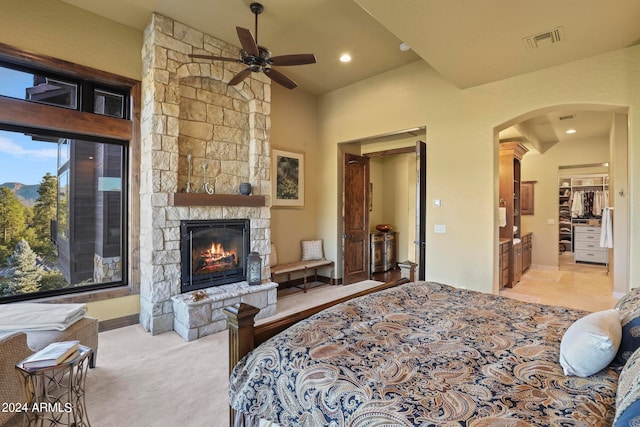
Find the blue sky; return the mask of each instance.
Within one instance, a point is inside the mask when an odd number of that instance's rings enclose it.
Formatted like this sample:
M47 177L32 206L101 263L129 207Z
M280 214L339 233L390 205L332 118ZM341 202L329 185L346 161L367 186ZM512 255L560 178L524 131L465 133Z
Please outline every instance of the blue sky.
M39 184L42 178L47 172L56 175L57 165L57 145L49 142L33 141L29 137L19 133L0 130L0 184L7 182L19 182L25 184ZM0 67L0 95L23 99L25 95L25 88L33 85L33 77L29 74L15 71Z
M39 184L43 176L48 172L55 176L57 169L57 145L49 142L32 141L31 138L19 133L0 131L0 184L8 182L17 182L30 185L35 184Z

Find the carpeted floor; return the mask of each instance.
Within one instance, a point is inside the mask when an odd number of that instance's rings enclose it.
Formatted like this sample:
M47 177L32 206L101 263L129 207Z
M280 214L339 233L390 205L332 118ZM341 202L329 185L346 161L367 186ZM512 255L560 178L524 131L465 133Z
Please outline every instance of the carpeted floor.
M227 332L225 331L188 343L173 332L151 336L139 324L127 327L100 333L97 367L89 372L86 383L86 401L87 411L92 427L228 427L228 375ZM369 280L348 286L313 286L305 293L298 289L284 290L278 299L276 315L263 321L270 320L356 292L379 283Z
M227 332L225 331L188 343L172 332L152 337L138 325L100 333L97 368L89 371L86 387L87 411L93 427L224 427L228 426L228 373ZM516 288L500 291L505 296L526 301L569 306L592 311L613 307L615 300L610 295L608 278L570 271L543 272L530 269ZM381 282L366 281L347 286L312 285L306 294L296 288L285 289L279 292L277 313L267 321L356 292Z

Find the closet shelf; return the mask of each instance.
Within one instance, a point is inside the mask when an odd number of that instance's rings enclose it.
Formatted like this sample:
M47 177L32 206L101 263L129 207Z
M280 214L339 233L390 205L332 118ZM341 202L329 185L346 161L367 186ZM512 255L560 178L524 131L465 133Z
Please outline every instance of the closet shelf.
M573 217L570 211L572 203L570 203L577 194L585 192L595 192L600 191L608 193L608 174L602 173L559 177L558 185L559 191L558 202L560 210L559 219L560 221L558 233L561 251L568 250L574 253L575 249L572 239L576 224L584 225L595 219L600 219L599 215L592 215L590 211L584 211L590 214L584 217ZM561 194L565 192L569 194Z

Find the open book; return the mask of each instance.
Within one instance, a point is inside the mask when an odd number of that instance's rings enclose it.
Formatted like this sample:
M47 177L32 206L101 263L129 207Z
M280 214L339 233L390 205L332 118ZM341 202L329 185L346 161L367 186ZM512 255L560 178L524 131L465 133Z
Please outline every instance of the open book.
M24 369L31 369L47 367L58 365L67 360L71 360L79 354L79 343L78 339L73 341L65 341L52 343L43 349L35 353L23 360L20 364Z

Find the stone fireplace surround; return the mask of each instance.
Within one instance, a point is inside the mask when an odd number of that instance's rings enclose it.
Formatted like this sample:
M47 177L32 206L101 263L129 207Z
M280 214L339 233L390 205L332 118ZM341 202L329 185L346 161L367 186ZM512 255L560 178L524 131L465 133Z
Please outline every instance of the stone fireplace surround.
M180 294L180 220L247 218L251 220L251 250L261 254L263 261L262 277L269 277L270 231L270 146L269 142L270 82L263 74L253 74L238 86L230 87L226 84L243 66L232 62L215 63L204 60L192 60L188 55L192 53L238 56L238 48L159 14L154 14L144 34L141 127L140 210L140 324L153 335L174 330L187 341L226 329L222 307L241 301L260 307L259 319L276 313L277 284L269 282L254 287L242 282L206 289L206 298L193 302L187 294ZM198 192L205 178L215 189L216 195L237 195L240 182L251 182L254 195L264 195L264 204L244 203L242 198L224 198L225 203L217 203L215 197L207 198L205 194L197 194L197 203L175 203L174 194L185 192L188 176L187 157L190 153L192 162L191 181Z

